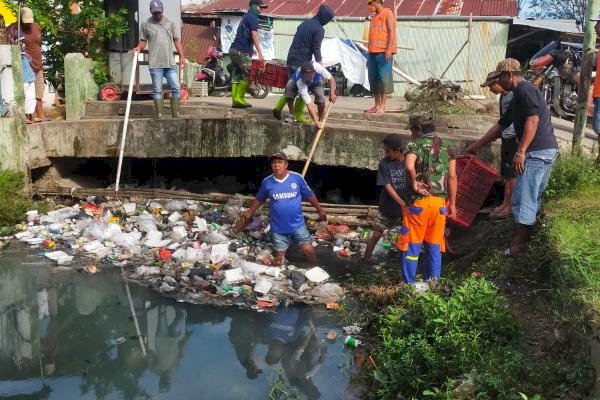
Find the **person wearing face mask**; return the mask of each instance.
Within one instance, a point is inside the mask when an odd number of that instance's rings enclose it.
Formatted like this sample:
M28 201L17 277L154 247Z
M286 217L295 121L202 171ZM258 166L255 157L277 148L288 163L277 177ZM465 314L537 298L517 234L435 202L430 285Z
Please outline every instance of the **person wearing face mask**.
M313 62L309 62L302 65L296 72L286 87L285 94L290 110L293 106L294 99L298 96L303 100L316 127L320 127L324 117L325 109L324 89L322 83L323 79L328 80L330 89L329 96L330 102L335 103L336 100L335 89L336 91L335 80L329 71L319 63ZM312 105L311 92L314 96L314 102L318 108L316 113ZM291 114L286 122L295 122L295 117Z
M232 78L232 87L231 91L233 108L244 108L252 106L244 100L244 96L249 85L249 73L253 51L253 48L256 48L258 59L262 61L263 57L258 34L258 17L261 13L261 9L268 7L262 0L250 0L248 12L244 16L238 27L235 38L230 48L229 53L233 65Z
M180 29L175 23L164 16L164 7L161 0L151 0L150 7L151 17L142 24L140 31L140 40L138 44L132 51L138 53L148 46L148 60L152 83L152 94L155 106L156 118L163 118L163 79L166 79L171 91L170 106L172 118L180 118L181 90L178 71L173 52L173 45L179 56L179 67L184 68L186 64L184 53L181 43L181 36Z
M383 6L383 0L368 0L369 11L373 14L370 25L367 46L369 54L368 59L368 75L371 92L375 100L375 106L365 110L365 113L381 115L385 113L385 105L388 94L393 93L394 89L392 69L393 65L393 58L397 48L397 28L396 17L393 11Z

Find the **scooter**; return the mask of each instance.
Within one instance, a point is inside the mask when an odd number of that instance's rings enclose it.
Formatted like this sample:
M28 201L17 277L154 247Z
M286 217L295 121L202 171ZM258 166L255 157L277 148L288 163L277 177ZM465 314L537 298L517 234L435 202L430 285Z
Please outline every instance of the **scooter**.
M201 65L201 71L196 76L196 81L204 81L208 82L209 89L209 93L213 94L221 92L223 95L231 91L231 75L232 63L227 66L228 77L223 66L223 55L216 47L212 46L208 49L208 54ZM260 99L265 98L269 93L271 88L267 86L251 82L247 91L253 98Z

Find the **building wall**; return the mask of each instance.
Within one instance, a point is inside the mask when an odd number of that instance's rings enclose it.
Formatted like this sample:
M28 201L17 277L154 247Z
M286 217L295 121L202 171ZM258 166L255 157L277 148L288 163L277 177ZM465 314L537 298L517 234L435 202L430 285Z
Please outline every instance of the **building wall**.
M417 80L423 80L433 76L440 76L452 61L469 36L469 21L443 20L410 20L398 21L398 46L411 48L415 50L400 50L396 57L401 69ZM470 45L466 45L447 72L444 78L456 81L471 93L494 97L487 89L482 89L478 86L485 80L487 73L495 68L498 61L504 58L506 52L509 26L508 22L492 21L473 21L471 25ZM294 33L302 20L290 19L274 19L275 45L276 58L285 60ZM330 22L326 27L326 37L349 37L355 40L362 40L366 22L360 21ZM402 96L409 85L395 74L395 95Z

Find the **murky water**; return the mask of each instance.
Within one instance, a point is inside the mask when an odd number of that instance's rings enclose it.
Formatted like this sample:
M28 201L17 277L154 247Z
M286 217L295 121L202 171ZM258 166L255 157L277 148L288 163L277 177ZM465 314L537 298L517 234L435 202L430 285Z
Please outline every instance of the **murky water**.
M282 376L304 399L343 399L351 397L348 390L352 353L344 349L339 336L335 344L325 342L325 335L330 329L340 333L340 323L322 307L289 307L274 313L260 313L235 309L185 305L166 299L144 288L130 285L132 300L143 340L138 339L125 287L116 268L106 268L94 275L86 275L73 271L58 271L39 257L26 252L10 250L0 254L0 398L33 399L266 399L277 377Z

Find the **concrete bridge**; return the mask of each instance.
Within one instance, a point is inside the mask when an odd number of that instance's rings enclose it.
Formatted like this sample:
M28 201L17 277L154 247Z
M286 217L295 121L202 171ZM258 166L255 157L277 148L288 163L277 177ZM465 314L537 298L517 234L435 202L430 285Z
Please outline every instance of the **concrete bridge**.
M225 105L229 100L190 101L182 108L183 118L174 120L170 118L159 120L152 118L153 106L149 101L133 102L130 123L125 149L125 156L135 158L228 158L268 156L278 150L286 151L291 159L304 160L314 137L314 129L308 125L284 123L271 117L270 105L275 101L275 97L269 97L257 103L254 108L245 110L234 110ZM87 102L84 118L77 121L57 121L27 126L26 163L30 169L48 165L56 158L117 158L125 108L125 102ZM382 155L381 144L383 137L389 133L399 133L409 139L410 132L406 129L407 119L406 114L390 114L380 117L366 116L355 108L362 106L366 99L342 98L332 111L324 134L314 156L314 163L319 165L342 166L375 170ZM464 147L478 137L495 122L493 117L475 117L453 116L436 118L436 123L442 136L452 140L459 147ZM481 152L482 157L493 164L497 161L498 149L493 146Z

